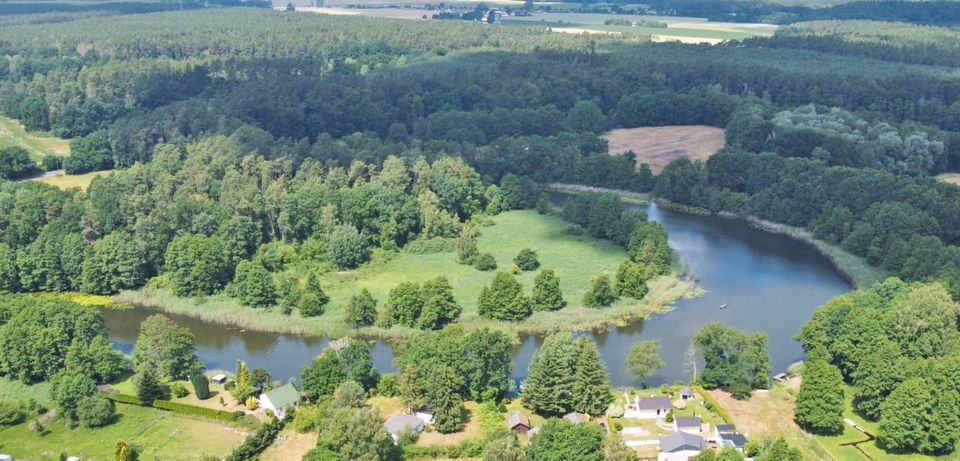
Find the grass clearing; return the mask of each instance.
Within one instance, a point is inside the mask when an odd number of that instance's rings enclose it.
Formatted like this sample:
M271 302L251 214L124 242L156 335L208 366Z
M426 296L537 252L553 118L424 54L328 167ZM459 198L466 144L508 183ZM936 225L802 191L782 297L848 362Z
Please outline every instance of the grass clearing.
M179 416L165 411L131 405L117 404L119 421L103 428L91 429L79 427L71 431L60 419L47 426L48 433L42 435L28 429L28 422L0 429L0 451L11 454L18 460L57 460L61 451L70 456L78 456L82 459L114 459L113 446L119 438L138 445L142 448L141 459L183 460L198 459L205 455L225 456L244 440L247 433L222 423Z
M299 433L288 427L278 435L278 439L259 456L259 461L279 461L300 460L307 452L316 447L317 444L318 434L313 432L304 434Z
M943 173L935 177L944 182L959 186L960 186L960 173Z
M43 157L52 155L57 156L65 156L70 154L70 140L42 134L28 132L21 123L14 119L0 115L0 148L12 146L18 146L28 151L33 161L40 161Z
M103 171L93 172L77 175L71 175L61 172L57 172L51 175L38 178L36 180L56 187L65 190L72 188L79 188L85 191L94 178L103 175L109 174L112 170L105 170Z
M454 289L454 295L463 309L461 321L468 328L487 326L523 333L543 333L567 328L596 329L615 323L623 323L668 309L671 304L689 293L690 285L673 277L660 277L651 281L649 294L641 301L622 299L607 309L584 308L581 301L592 276L604 274L614 276L618 265L627 257L624 249L611 242L565 234L568 224L559 217L540 215L530 210L506 212L491 218L493 225L481 229L478 243L479 251L494 254L500 270L509 270L516 255L522 248L530 248L537 252L542 268L556 270L568 307L556 312L538 312L525 321L514 323L494 321L480 318L477 312L477 299L482 288L490 283L494 273L479 271L470 266L457 264L454 251L429 254L396 253L376 251L373 261L354 271L327 273L320 278L321 285L331 299L327 312L318 318L301 318L296 313L287 317L275 309L254 309L241 306L234 300L221 295L201 300L177 298L165 290L148 288L120 294L117 300L156 308L160 310L257 331L270 331L317 336L339 336L351 332L344 318L345 304L362 288L368 289L382 307L391 289L403 281L422 282L440 276L447 277ZM371 336L397 336L413 333L404 329L365 328L359 333ZM536 272L526 272L517 276L528 294L531 290ZM308 264L293 269L300 274L312 268Z
M48 405L50 402L50 383L46 382L30 385L5 377L0 377L0 399L15 399L25 401L29 399L33 399L41 405Z
M668 163L679 158L689 158L693 160L705 160L722 148L725 144L725 134L722 128L695 125L693 126L674 126L630 128L613 130L603 135L609 144L609 153L614 155L632 151L637 155L637 163L647 163L655 174L659 174Z

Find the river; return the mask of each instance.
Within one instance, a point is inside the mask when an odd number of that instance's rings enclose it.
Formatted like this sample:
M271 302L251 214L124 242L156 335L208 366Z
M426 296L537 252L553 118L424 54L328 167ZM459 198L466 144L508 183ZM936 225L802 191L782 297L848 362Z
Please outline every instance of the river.
M648 382L654 384L690 379L690 373L684 365L684 354L694 333L707 322L718 321L743 330L761 330L769 334L772 374L784 371L788 365L802 358L802 349L792 338L817 307L836 295L849 291L851 287L826 258L802 242L751 228L745 221L687 214L652 206L646 208L649 218L662 224L667 230L671 247L678 253L683 266L698 279L698 286L705 292L699 297L678 301L674 310L625 327L589 334L594 338L607 365L614 386L636 384L625 369L624 361L631 344L639 340L660 340L662 348L661 354L666 363ZM194 332L197 354L209 369L233 370L237 359L242 359L252 366L264 366L276 380L300 375L300 368L324 349L327 339L245 331L172 315L173 319ZM111 341L122 351L131 352L140 322L151 312L139 309L124 311L104 310ZM543 338L525 337L514 352L514 379L523 378L531 358ZM375 364L381 372L393 371L392 350L388 344L377 341L372 350Z

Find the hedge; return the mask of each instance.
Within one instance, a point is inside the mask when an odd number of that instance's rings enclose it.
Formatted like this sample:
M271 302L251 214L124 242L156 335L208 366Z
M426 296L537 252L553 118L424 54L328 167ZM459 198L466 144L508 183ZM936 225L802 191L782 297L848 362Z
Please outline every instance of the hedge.
M236 413L196 406L173 402L165 400L155 400L152 406L159 409L168 410L177 413L189 415L194 415L208 418L226 422L235 422L244 414L241 412Z
M712 408L708 408L719 416L728 424L734 424L733 418L727 412L702 386L694 386L693 389L704 398L705 404Z
M115 402L135 405L142 406L147 406L136 396L124 394L107 392L102 392L101 390L100 394L104 397Z
M246 438L243 443L232 452L226 459L226 461L248 461L256 459L258 455L268 448L274 441L287 422L292 418L292 411L287 414L286 419L280 420L276 419L260 427L258 431Z
M147 405L136 396L117 393L101 392L101 395L110 400L120 403L152 407L180 414L200 416L225 422L237 422L243 415L242 411L235 413L174 402L166 400L155 400L151 405Z

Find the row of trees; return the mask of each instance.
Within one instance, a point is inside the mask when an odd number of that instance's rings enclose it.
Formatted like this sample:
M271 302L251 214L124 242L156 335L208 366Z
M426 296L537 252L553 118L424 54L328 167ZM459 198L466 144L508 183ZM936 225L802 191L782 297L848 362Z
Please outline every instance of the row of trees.
M960 412L957 406L960 360L956 352L960 339L957 323L960 307L940 284L905 283L897 279L889 279L870 289L836 297L815 312L812 320L803 326L798 336L808 355L796 409L797 419L808 430L819 433L839 433L843 428L844 382L853 386L853 409L867 420L878 421L877 443L891 452L902 453L917 452L940 455L953 452L960 437L957 418Z

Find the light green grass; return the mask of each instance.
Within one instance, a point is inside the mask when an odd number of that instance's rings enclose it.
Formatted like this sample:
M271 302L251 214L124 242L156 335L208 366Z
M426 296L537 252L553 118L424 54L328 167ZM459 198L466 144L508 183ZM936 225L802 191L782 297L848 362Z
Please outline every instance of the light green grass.
M104 171L93 172L76 175L70 175L62 173L36 179L39 181L56 187L62 190L66 190L72 188L79 188L84 191L95 178L102 175L109 174L112 170L106 170Z
M0 377L0 399L6 399L10 398L25 401L32 398L41 405L47 405L50 401L50 384L46 382L32 385L23 384L22 382L3 377Z
M119 438L138 445L142 448L141 460L196 460L205 455L224 456L241 443L246 436L244 432L218 422L182 417L165 411L130 405L118 404L117 408L119 416L118 421L106 427L93 429L79 427L71 430L60 419L46 425L48 432L42 435L28 429L28 422L5 428L0 428L0 452L11 454L17 459L44 460L57 460L61 452L84 459L112 460L114 445Z
M64 156L69 155L70 149L68 140L45 135L27 132L21 123L15 120L4 116L0 116L0 148L11 146L18 146L28 151L33 160L38 161L47 155Z
M619 264L627 257L625 251L614 243L583 236L570 236L563 232L569 225L559 217L539 215L532 210L506 212L492 218L494 225L481 228L477 243L481 252L490 252L495 256L500 270L509 270L515 255L523 248L530 248L537 252L542 268L555 270L560 280L562 292L569 306L557 312L538 312L525 321L514 323L493 321L480 318L477 312L477 302L481 289L492 281L493 272L481 272L470 266L457 264L455 252L423 254L376 252L373 261L354 271L324 274L319 281L331 300L327 313L317 318L301 318L297 313L285 317L276 310L244 308L222 294L202 301L177 298L165 290L149 289L120 293L118 301L151 306L164 311L192 316L208 321L238 326L246 329L323 336L339 336L351 332L344 318L344 307L351 297L363 288L368 289L382 307L390 290L400 283L408 281L421 283L439 276L447 277L453 287L455 297L463 309L461 321L468 328L487 326L523 333L543 333L567 328L594 329L614 323L622 323L666 310L673 302L689 293L689 284L678 281L675 277L659 277L650 283L650 293L641 301L622 299L609 308L591 309L583 307L581 300L592 276L604 274L613 276ZM367 328L360 333L373 336L395 336L409 334L410 330ZM531 290L536 272L527 272L517 276L528 294ZM299 274L312 268L307 266L296 268Z

